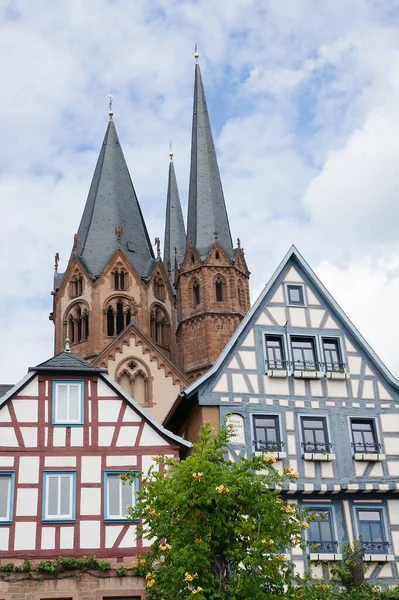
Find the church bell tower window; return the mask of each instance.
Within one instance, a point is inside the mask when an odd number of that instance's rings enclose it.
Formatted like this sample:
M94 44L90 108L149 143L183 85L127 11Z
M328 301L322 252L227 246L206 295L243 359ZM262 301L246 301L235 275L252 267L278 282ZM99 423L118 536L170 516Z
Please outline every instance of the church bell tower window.
M193 285L193 292L194 304L196 305L200 304L200 285L198 281L195 281Z

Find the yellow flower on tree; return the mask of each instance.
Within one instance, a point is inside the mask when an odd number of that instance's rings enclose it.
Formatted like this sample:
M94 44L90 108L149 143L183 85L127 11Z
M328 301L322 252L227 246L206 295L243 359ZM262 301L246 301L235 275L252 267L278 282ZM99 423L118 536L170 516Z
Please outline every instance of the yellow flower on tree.
M197 573L191 574L187 572L186 572L184 577L184 581L188 583L190 583L195 580L194 579L198 577L198 575Z
M194 595L202 592L203 588L199 586L198 587L192 590L192 594L194 594Z

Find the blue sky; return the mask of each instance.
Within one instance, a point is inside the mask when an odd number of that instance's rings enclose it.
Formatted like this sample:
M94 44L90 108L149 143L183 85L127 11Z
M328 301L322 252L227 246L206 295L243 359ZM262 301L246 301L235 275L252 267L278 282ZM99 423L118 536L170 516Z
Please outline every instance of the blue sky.
M3 216L0 222L0 382L14 382L52 353L51 295L54 253L59 251L65 268L81 215L107 123L108 94L113 92L116 125L151 237L163 236L169 143L172 139L176 170L184 212L187 200L194 67L193 50L197 41L233 237L241 237L250 269L253 302L291 244L295 243L350 317L395 374L399 376L396 338L399 333L399 312L396 307L399 290L399 169L399 1L343 0L143 0L38 0L34 2L0 0L0 40L2 93L0 99L0 200Z

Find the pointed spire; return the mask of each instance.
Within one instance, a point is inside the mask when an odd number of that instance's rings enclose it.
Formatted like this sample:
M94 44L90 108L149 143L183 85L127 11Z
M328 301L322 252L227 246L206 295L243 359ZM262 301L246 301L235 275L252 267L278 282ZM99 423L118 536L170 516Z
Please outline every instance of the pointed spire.
M170 157L167 198L166 218L164 244L164 263L167 267L172 285L174 284L175 270L175 259L179 265L184 258L186 243L186 235L182 211L177 184L173 160L173 153L170 149Z
M110 113L110 118L82 217L77 235L78 242L76 252L83 262L91 275L100 275L102 271L116 250L120 247L140 275L145 278L150 271L151 264L154 254L143 217L120 144L114 122ZM119 238L114 232L120 231Z
M195 56L196 61L195 68L194 101L193 112L191 158L188 212L187 235L192 238L192 245L198 249L200 255L206 254L215 241L213 232L218 231L218 242L231 257L233 253L232 240L214 143L212 134L200 68L198 61L199 56L196 47Z

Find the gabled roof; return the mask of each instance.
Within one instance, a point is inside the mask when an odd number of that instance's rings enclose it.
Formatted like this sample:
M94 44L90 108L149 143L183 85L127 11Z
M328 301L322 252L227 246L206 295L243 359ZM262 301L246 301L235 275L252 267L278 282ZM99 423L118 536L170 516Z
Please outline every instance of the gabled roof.
M192 246L196 248L201 256L206 256L215 239L214 231L218 233L218 241L229 255L233 257L233 245L217 159L199 64L195 65L194 99L193 112L190 177L189 188L187 235L192 241Z
M0 384L0 398L5 394L11 389L14 387L13 384Z
M169 271L169 278L173 287L175 279L175 260L179 266L184 258L186 246L186 235L181 205L180 201L173 160L171 159L169 167L166 215L164 246L164 265ZM168 265L168 261L170 261L170 271Z
M39 373L47 372L52 373L58 372L86 374L87 375L95 373L104 381L113 388L116 393L122 396L137 413L163 436L185 448L187 452L193 444L174 434L162 426L153 418L110 377L106 369L98 368L94 367L91 363L73 353L64 351L36 367L29 368L27 375L19 382L7 390L3 397L0 390L0 408L12 397L16 394L31 380Z
M262 306L268 294L278 278L288 263L292 260L297 261L300 267L308 277L312 281L319 292L324 298L326 305L337 315L353 337L361 347L375 367L389 383L399 390L399 380L395 378L356 328L325 287L294 245L293 244L288 252L280 264L254 304L248 312L214 364L207 372L184 390L181 394L187 398L192 397L206 381L219 371L225 360L241 335L254 316ZM167 416L164 422L168 422L173 414L177 409L181 400L178 399Z
M78 237L77 254L91 275L99 275L119 245L141 277L147 277L151 269L151 264L154 259L154 254L143 217L124 156L113 120L111 118L107 128L78 231ZM119 243L115 231L118 226L122 229Z
M71 371L76 371L88 373L96 373L107 372L106 369L96 367L90 362L84 359L80 356L70 351L63 351L46 361L34 367L29 367L28 372Z

